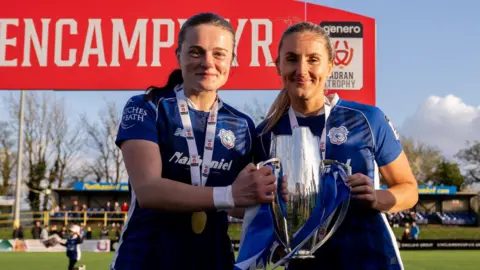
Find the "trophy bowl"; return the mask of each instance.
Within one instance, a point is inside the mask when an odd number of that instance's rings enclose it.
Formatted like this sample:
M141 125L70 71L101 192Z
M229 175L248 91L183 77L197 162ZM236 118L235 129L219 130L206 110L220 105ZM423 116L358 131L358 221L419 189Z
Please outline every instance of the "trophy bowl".
M344 181L351 173L351 167L333 160L322 160L319 138L312 133L308 127L296 127L291 135L272 135L269 160L259 163L258 166L270 166L277 178L279 188L270 208L273 217L274 229L278 244L283 248L282 252L283 256L276 264L284 264L287 259L312 257L314 252L323 245L339 226L345 216L349 199L349 189ZM288 202L284 201L281 195L281 181L286 174L288 187Z

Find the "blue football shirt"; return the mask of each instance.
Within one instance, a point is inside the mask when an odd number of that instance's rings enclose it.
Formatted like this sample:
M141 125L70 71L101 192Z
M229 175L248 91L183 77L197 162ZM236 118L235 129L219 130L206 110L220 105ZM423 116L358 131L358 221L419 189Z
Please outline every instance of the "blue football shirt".
M140 208L135 196L135 192L130 187L131 199L131 206L121 239L112 264L112 269L233 269L234 259L232 246L227 233L228 226L227 213L223 211L207 211L207 224L205 230L200 234L193 233L191 225L191 213L166 212ZM125 106L116 142L119 147L125 140L136 139L147 140L159 145L162 159L162 177L191 185L190 160L185 131L182 125L174 91L168 91L158 95L151 101L145 101L145 95L138 95L131 98ZM254 123L248 116L236 110L227 104L220 101L219 107L212 161L212 165L206 186L226 186L232 184L238 174L252 159L252 139L256 136ZM200 160L203 154L208 112L199 111L188 106Z
M79 261L81 258L81 251L80 246L83 242L83 238L78 237L73 237L69 236L66 240L65 244L64 245L66 248L66 253L67 257L71 260Z
M380 188L378 168L394 161L402 151L402 147L395 129L388 118L379 108L339 99L331 111L327 124L326 151L326 158L335 160L352 166L352 174L361 173L370 177L374 183L375 188ZM403 268L395 237L384 214L372 209L368 209L352 198L345 220L337 231L316 253L314 264L321 269L399 269ZM255 158L257 162L269 158L270 140L272 133L276 135L291 135L291 128L287 112L269 132L259 135L260 145L256 150ZM297 117L299 126L308 126L315 135L320 137L324 128L325 120L324 115L309 117ZM257 127L257 134L262 134L266 123L265 121Z

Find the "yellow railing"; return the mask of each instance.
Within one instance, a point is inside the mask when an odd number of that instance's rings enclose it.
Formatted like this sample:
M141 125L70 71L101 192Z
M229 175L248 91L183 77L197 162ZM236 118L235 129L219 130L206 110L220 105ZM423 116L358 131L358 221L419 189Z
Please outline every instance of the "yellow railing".
M118 212L96 211L62 211L58 212L46 211L41 211L37 212L20 212L20 225L32 224L35 221L42 221L42 225L46 225L62 223L65 225L69 224L70 222L86 224L90 222L98 221L103 223L106 227L109 222L125 222L127 219L127 212ZM12 227L14 221L12 213L8 213L4 214L0 214L0 227Z

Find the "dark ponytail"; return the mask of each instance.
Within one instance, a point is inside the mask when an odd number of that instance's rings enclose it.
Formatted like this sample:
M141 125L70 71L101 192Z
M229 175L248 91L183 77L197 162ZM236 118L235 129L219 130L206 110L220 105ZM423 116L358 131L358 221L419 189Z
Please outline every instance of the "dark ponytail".
M153 97L162 92L171 91L173 90L175 86L183 83L183 80L182 73L181 69L174 69L170 74L168 78L167 82L163 87L159 87L151 86L146 89L147 93L144 100L148 101L153 100Z

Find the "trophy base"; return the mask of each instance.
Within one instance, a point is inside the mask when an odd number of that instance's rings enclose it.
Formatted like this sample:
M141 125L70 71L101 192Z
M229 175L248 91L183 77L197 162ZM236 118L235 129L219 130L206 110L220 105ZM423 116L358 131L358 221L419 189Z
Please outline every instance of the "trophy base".
M318 268L318 263L317 265L314 256L308 256L310 257L305 257L301 258L295 257L288 261L288 269L314 269Z
M291 257L293 259L302 259L315 258L315 256L310 252L306 250L299 250L296 254Z

